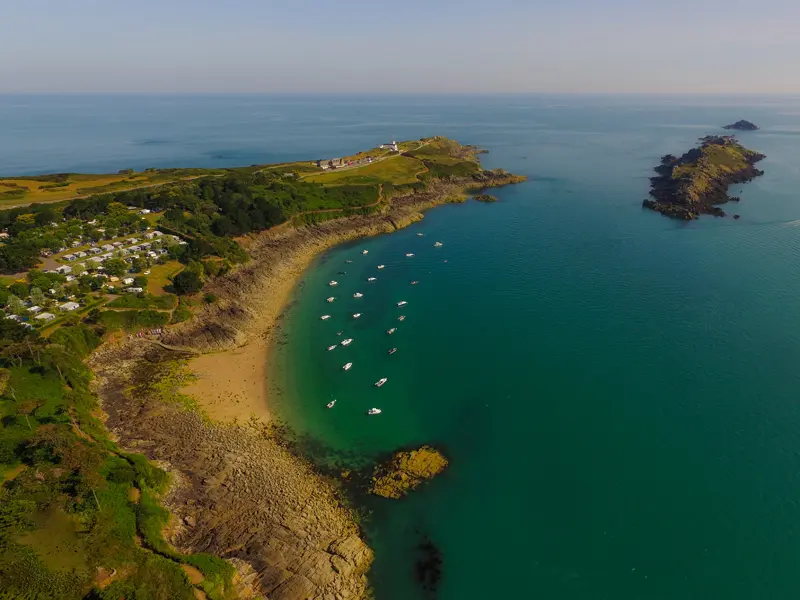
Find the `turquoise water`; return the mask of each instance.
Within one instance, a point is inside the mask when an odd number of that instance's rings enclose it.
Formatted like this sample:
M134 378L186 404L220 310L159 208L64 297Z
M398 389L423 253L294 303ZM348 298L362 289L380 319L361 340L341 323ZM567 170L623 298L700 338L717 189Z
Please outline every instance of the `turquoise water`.
M446 206L430 211L423 222L392 235L366 240L328 252L309 270L288 313L276 364L282 389L273 409L307 440L314 458L327 465L360 466L399 446L433 442L451 457L452 468L425 488L399 502L367 500L372 515L365 526L377 556L372 580L379 600L426 599L412 577L417 544L426 535L442 550L444 563L438 598L540 598L566 600L793 599L800 589L800 398L798 393L800 354L800 100L784 98L506 97L38 97L0 96L0 174L158 166L230 165L343 154L387 139L443 134L490 149L484 164L530 175L529 183L496 191L499 203ZM641 209L651 169L662 154L686 150L697 137L742 117L765 129L740 136L751 147L766 153L765 176L737 190L743 202L729 208L743 218L677 223ZM349 348L326 352L339 330L356 340ZM373 405L385 411L375 418L362 414ZM382 389L371 387L380 376L390 378ZM326 283L332 278L341 283L332 293Z

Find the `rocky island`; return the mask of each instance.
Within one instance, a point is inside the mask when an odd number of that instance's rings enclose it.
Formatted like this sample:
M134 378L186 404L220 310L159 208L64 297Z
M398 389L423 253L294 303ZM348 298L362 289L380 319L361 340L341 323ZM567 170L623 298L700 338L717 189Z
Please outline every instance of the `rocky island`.
M659 174L651 179L651 199L644 199L643 206L671 217L686 220L698 218L700 214L709 214L722 217L726 213L717 205L740 200L727 194L730 185L747 182L764 173L754 166L764 155L744 147L733 136L707 136L700 139L701 144L679 157L668 155L662 157L660 165L654 169Z
M369 488L370 493L387 498L398 499L415 489L424 482L440 474L448 465L448 459L434 448L426 445L416 450L396 452L389 460L375 468Z
M751 122L744 120L740 120L734 123L724 126L723 129L729 130L750 131L754 131L759 129L759 127Z

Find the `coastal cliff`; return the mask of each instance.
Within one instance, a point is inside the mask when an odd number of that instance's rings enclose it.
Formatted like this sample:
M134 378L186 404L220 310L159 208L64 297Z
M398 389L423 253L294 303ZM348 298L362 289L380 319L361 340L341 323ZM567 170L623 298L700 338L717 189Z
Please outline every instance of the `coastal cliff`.
M321 476L302 459L290 453L265 423L246 414L228 424L211 421L196 410L202 403L184 395L174 372L192 368L192 358L205 353L220 370L241 362L241 350L251 347L266 361L263 351L295 285L315 256L333 246L362 237L394 232L423 219L422 211L482 189L516 183L526 179L500 170L478 170L468 176L445 175L426 182L422 189L392 192L376 212L334 219L299 228L288 224L238 239L251 259L236 269L209 282L204 290L218 299L204 307L192 320L168 330L159 342L131 339L117 346L107 345L93 357L92 366L98 375L97 389L107 416L106 424L123 447L142 453L166 468L176 482L164 502L175 517L166 537L182 552L207 552L226 559L236 566L240 593L278 600L366 598L368 591L366 576L373 555L361 538L355 514L348 508L335 483ZM456 146L461 155L475 161L476 148ZM231 401L230 389L220 401Z
M746 148L731 136L708 136L700 139L701 144L679 157L668 155L662 157L660 165L654 169L659 175L651 178L651 199L643 200L643 206L671 217L686 220L697 219L701 213L722 217L726 213L717 205L740 200L727 194L729 185L747 182L764 173L754 165L766 156Z

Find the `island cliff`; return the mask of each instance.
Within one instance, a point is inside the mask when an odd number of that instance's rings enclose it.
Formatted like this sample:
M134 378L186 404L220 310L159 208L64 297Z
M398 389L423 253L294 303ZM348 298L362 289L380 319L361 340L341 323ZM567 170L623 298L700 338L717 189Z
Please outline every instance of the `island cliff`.
M722 217L726 213L717 205L740 200L727 194L730 184L745 183L764 173L753 165L766 157L764 155L744 147L732 136L708 136L700 139L701 144L679 157L668 155L662 157L660 165L654 169L659 174L651 179L651 199L643 200L643 206L671 217L686 220L698 218L700 214L709 214Z
M760 128L753 123L746 120L740 120L734 123L724 126L723 129L729 130L750 131L754 131Z

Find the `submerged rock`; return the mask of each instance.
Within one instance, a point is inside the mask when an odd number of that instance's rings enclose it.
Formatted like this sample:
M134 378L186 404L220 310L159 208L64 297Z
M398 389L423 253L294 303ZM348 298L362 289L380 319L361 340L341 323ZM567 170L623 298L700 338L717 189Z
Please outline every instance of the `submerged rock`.
M496 202L498 199L494 196L487 194L482 194L474 196L474 199L478 201L492 203L492 202Z
M376 467L373 473L369 489L370 493L388 498L400 498L410 491L416 488L426 480L430 479L442 472L448 465L448 459L434 448L426 445L417 450L396 452L389 461Z
M418 546L418 557L415 563L415 579L425 592L431 594L435 594L442 576L442 567L443 559L441 550L426 536Z

